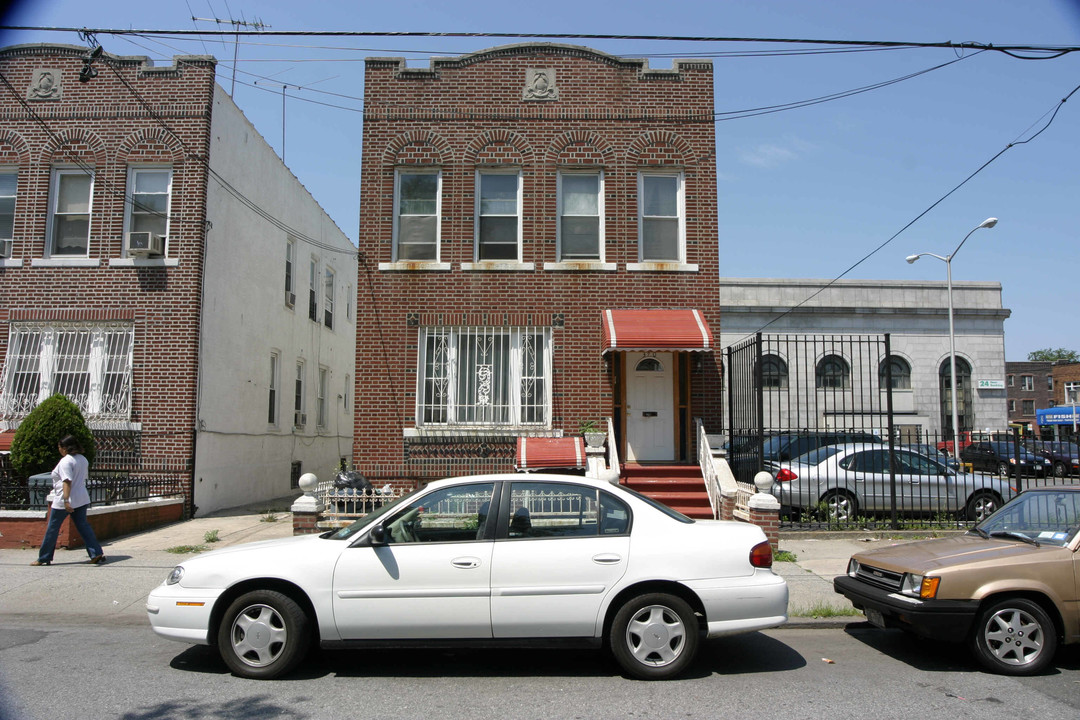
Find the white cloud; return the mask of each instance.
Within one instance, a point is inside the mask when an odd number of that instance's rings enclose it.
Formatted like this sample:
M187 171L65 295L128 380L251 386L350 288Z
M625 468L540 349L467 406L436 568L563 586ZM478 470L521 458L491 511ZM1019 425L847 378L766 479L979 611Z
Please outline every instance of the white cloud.
M746 164L764 168L774 168L784 164L798 160L815 150L815 145L793 136L785 136L780 144L766 143L740 153L740 160Z

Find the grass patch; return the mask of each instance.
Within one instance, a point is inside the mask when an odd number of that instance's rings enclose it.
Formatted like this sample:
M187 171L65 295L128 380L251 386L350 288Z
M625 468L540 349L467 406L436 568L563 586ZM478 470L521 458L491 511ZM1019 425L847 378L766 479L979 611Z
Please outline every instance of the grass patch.
M268 509L263 515L260 520L262 522L277 522L278 518L276 512L272 509Z
M209 543L219 542L219 529L213 529L205 532L204 535L204 542Z
M206 545L180 545L165 549L167 550L164 551L175 554L187 554L203 552L209 549Z
M774 562L797 562L797 555L792 552L784 550L778 550L774 556Z
M838 607L822 603L803 608L798 608L790 612L790 616L801 617L824 618L841 617L860 617L864 614L852 606L842 607Z

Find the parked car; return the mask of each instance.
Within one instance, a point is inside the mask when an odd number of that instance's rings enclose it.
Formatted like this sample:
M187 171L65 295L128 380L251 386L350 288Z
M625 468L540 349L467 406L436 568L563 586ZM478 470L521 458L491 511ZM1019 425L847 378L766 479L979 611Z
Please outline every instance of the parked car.
M1027 675L1043 671L1052 661L1058 644L1080 642L1080 576L1073 572L1080 541L1080 487L1044 487L1026 491L962 536L903 544L855 554L849 562L847 574L834 579L834 589L864 612L869 623L882 628L901 628L935 641L967 642L981 665L994 672L1010 675Z
M933 445L925 443L919 444L909 444L904 447L923 455L954 470L960 471L960 461L956 458L941 451Z
M769 470L772 464L788 461L823 446L851 443L882 442L881 438L873 433L861 431L803 431L801 432L779 432L767 434L763 441L761 451L761 465L758 464L758 451L755 437L742 437L739 444L734 445L728 459L733 472L740 481L751 482L754 475L762 469Z
M1028 450L1049 460L1052 464L1052 471L1055 476L1061 478L1069 475L1073 476L1080 475L1080 447L1075 443L1063 441L1047 441L1029 440L1024 444Z
M311 639L333 648L414 645L538 645L608 647L627 675L644 679L665 679L679 674L692 662L700 640L772 627L786 622L788 590L784 579L772 572L772 549L762 530L753 524L727 521L695 521L630 490L595 479L562 475L508 474L444 479L384 506L341 530L232 547L186 559L148 596L147 610L153 630L167 639L214 646L234 674L251 678L273 678L287 672L302 661Z
M1045 477L1053 471L1050 460L1034 454L1022 446L1017 447L1012 441L984 441L971 444L961 450L960 458L962 462L971 464L973 469L996 473L1003 477L1029 475L1039 477Z
M904 448L894 450L894 472L890 477L889 446L881 443L861 443L821 447L789 462L776 464L772 493L784 507L799 512L818 511L831 520L848 521L861 512L877 513L891 511L893 491L891 477L895 477L896 509L904 514L950 512L974 521L985 518L1016 493L1004 479L957 472L926 456Z

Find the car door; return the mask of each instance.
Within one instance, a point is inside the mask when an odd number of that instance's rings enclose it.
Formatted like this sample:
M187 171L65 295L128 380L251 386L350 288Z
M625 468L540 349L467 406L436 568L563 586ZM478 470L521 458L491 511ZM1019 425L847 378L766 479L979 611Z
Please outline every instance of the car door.
M525 637L593 637L603 600L626 571L630 546L631 513L627 505L609 493L577 484L521 481L511 483L502 505L492 560L491 587L491 609L492 631L496 638Z
M382 522L387 542L378 546L362 540L343 552L334 571L333 602L336 624L343 639L455 638L491 638L490 576L493 541L485 533L495 485L491 482L452 486L421 495Z

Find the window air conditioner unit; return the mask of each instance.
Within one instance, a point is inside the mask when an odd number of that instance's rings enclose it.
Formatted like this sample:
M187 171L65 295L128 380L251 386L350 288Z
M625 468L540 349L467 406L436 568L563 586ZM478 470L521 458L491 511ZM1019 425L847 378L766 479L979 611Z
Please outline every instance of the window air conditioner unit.
M294 412L294 426L299 427L304 427L306 424L306 413Z
M285 302L286 306L291 308L295 306L296 298L295 293L287 291L285 293Z
M127 233L127 255L135 257L160 257L164 255L164 238L157 234L145 231L135 231Z
M13 239L0 239L0 258L6 259L11 257L13 249Z

